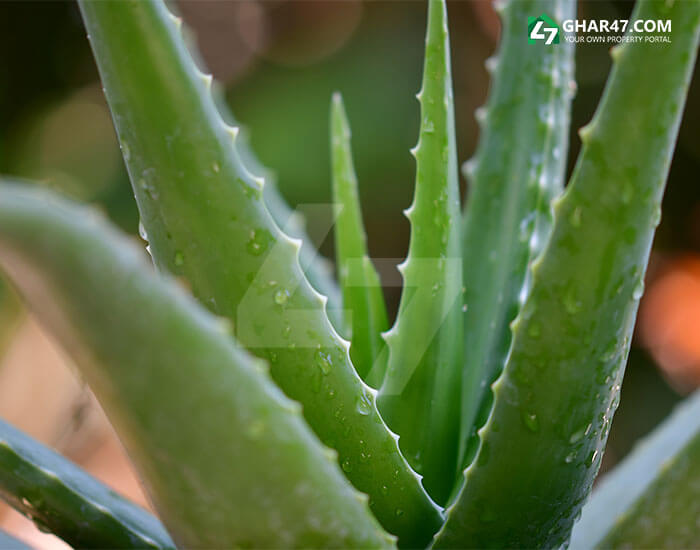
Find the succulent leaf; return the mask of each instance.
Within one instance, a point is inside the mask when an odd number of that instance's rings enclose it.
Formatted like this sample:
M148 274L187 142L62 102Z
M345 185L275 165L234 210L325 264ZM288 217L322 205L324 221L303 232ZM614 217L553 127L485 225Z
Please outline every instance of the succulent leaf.
M305 419L324 443L337 450L343 470L355 487L369 495L372 510L387 530L400 537L400 544L424 545L441 524L440 512L428 498L415 475L401 455L393 434L387 429L376 410L373 393L356 374L349 358L348 345L333 329L324 310L326 300L309 285L299 264L299 242L290 238L276 225L262 198L262 182L245 168L235 145L237 131L223 123L210 93L211 78L199 73L181 37L178 20L170 14L162 1L109 0L79 2L116 126L150 246L157 267L186 279L196 297L211 310L232 320L239 343L270 362L272 377L288 396L302 403Z
M331 116L331 136L334 207L336 211L335 235L337 263L346 316L345 326L351 327L351 338L350 357L359 375L372 387L380 387L386 370L387 350L381 334L389 328L386 309L379 276L368 255L365 232L362 220L357 180L353 164L350 142L350 129L340 94L335 94L332 101Z
M278 190L274 177L268 171L264 177L263 198L265 204L276 224L291 238L300 241L299 258L299 263L306 277L313 288L328 299L325 308L329 319L336 330L342 334L347 330L342 314L343 310L342 297L341 293L333 278L333 265L317 251L314 247L305 231L303 216L290 208ZM243 135L239 132L237 144L237 149L241 151L242 139ZM248 165L242 153L241 157L244 167ZM259 173L253 169L253 173Z
M421 105L421 122L419 142L414 151L417 168L414 202L407 212L411 227L408 257L400 268L405 282L395 326L385 335L390 355L387 372L378 399L380 409L388 424L400 437L400 447L412 466L423 475L424 486L437 502L445 503L455 480L459 419L462 319L460 213L458 172L446 7L444 0L430 0L429 5L423 85L418 97Z
M700 392L699 390L678 407L676 411L645 439L597 485L589 502L584 506L581 518L575 525L569 547L574 550L596 548L691 548L697 544L697 519L700 515L700 409Z
M476 154L464 167L469 185L463 226L465 303L464 324L464 361L459 470L469 465L478 445L477 432L485 420L492 405L490 386L502 371L511 341L511 324L527 295L529 283L527 270L541 250L551 231L551 199L562 192L568 144L568 135L573 82L573 45L562 40L555 46L539 43L523 45L523 26L528 17L547 13L560 22L574 17L576 3L570 0L526 0L505 2L499 10L502 22L501 44L496 55L487 61L487 67L493 76L493 83L486 106L479 111L481 134Z
M137 467L162 518L178 546L189 548L272 547L385 547L391 543L368 509L367 500L347 482L336 462L335 453L323 447L301 417L300 406L283 395L270 379L263 364L235 345L224 326L195 302L172 281L155 275L136 248L89 211L40 191L5 184L0 187L0 264L28 302L68 350L103 405Z
M342 315L342 297L339 289L333 278L333 270L330 262L320 255L313 245L305 230L303 217L297 212L293 211L285 201L278 188L275 174L261 163L252 150L247 129L239 124L222 98L217 96L216 88L212 87L212 92L219 112L227 125L238 128L236 140L236 148L242 164L255 176L264 178L263 197L266 206L275 222L291 238L300 240L299 262L312 287L327 298L326 311L334 327L342 334L346 329Z
M144 509L124 499L71 462L4 422L0 420L0 497L36 523L41 529L49 531L75 548L176 548L170 537L158 520ZM6 548L1 538L0 547Z
M439 548L460 546L465 540L478 547L556 547L567 541L574 520L593 483L615 409L654 231L659 219L660 204L697 48L700 23L700 3L640 0L631 19L672 20L673 43L631 42L613 48L613 69L594 120L581 131L583 146L571 183L555 205L553 231L545 250L532 267L532 290L513 324L513 341L503 375L493 384L494 408L480 435L482 443L475 459L466 472L466 485L447 513L447 521L433 544Z

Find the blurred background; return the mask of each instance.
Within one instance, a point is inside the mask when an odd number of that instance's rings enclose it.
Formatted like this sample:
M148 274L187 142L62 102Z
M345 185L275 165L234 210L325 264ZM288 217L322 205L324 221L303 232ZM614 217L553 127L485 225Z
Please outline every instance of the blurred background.
M176 1L203 61L221 85L235 116L249 128L254 149L264 163L277 173L281 190L293 206L330 202L328 114L331 92L342 91L352 126L354 152L372 257L401 259L407 251L409 226L401 211L411 203L415 168L409 149L417 140L420 110L414 95L420 88L426 9L423 1L324 1L272 0L260 1ZM71 1L4 1L0 6L0 173L35 179L67 195L99 206L121 228L137 237L138 215L77 6ZM669 412L676 402L700 383L700 80L696 74L690 93L674 159L624 385L602 468L609 468ZM90 393L74 375L69 361L18 302L7 285L0 282L0 416L71 458L122 493L147 506L146 501L116 438ZM451 33L459 155L461 162L471 157L479 134L473 111L484 102L489 84L483 61L495 51L501 27L487 0L448 1ZM583 44L576 53L578 91L574 102L569 173L580 147L576 130L592 117L611 64L607 46ZM39 533L31 523L5 507L0 507L0 525L38 548L65 548L57 538ZM629 1L580 0L579 19L627 19L633 5ZM324 254L333 258L333 239L315 229L325 224L310 217L307 229ZM391 265L381 265L388 300L394 310L398 304L397 273Z

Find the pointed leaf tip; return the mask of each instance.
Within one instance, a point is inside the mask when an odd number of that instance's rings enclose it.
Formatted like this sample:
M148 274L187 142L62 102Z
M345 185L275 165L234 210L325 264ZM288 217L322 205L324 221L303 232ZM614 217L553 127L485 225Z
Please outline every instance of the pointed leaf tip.
M428 5L428 18L423 79L419 97L421 115L420 132L417 146L410 151L416 158L416 180L414 200L405 214L412 225L408 257L399 270L404 276L404 287L394 332L389 340L389 368L378 398L379 407L391 428L398 434L400 447L411 464L423 477L423 485L438 503L446 502L456 477L456 450L461 370L461 254L459 188L450 60L445 3L441 0L431 0Z
M350 143L351 132L340 93L333 94L331 112L331 138L333 174L333 194L337 212L335 231L337 263L348 323L351 328L351 340L350 355L354 366L358 373L370 386L377 387L381 384L386 368L385 343L380 334L388 328L386 308L378 273L369 259L359 197L357 179L354 169Z

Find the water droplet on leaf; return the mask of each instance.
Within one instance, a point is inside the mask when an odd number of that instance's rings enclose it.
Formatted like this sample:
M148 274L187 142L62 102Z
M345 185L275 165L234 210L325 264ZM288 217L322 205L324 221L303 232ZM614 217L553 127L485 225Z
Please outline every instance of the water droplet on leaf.
M282 306L286 305L288 301L289 297L289 292L285 289L279 289L275 292L273 297L275 304Z
M522 417L523 422L530 431L534 433L539 431L539 422L536 413L530 412L523 412Z
M331 369L332 365L332 361L329 353L325 353L320 350L316 352L315 358L317 366L320 368L321 372L325 375L329 373Z
M367 395L363 393L363 395L358 398L356 407L359 414L365 416L369 415L372 409L371 401Z
M569 439L569 443L574 444L578 442L589 432L591 428L591 424L589 422L587 425L580 428L572 433Z
M645 289L644 280L640 278L637 282L633 290L632 296L634 300L638 300L641 299Z
M266 230L262 229L259 229L251 231L250 238L247 244L247 249L249 253L255 256L259 256L265 252L268 248L273 239L272 235Z

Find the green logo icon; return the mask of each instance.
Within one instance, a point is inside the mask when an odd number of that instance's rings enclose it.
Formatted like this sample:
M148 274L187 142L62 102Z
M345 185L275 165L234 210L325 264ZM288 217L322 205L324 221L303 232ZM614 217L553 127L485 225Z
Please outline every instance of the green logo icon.
M544 13L538 17L528 17L528 43L532 44L542 40L546 45L555 44L559 44L560 40L560 31L559 27L553 19L552 19Z

